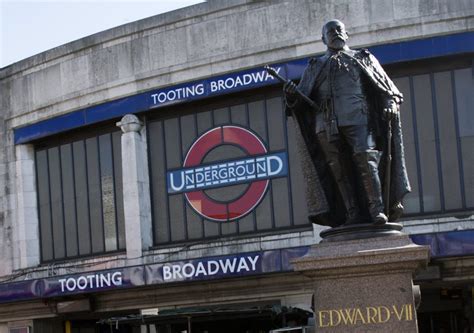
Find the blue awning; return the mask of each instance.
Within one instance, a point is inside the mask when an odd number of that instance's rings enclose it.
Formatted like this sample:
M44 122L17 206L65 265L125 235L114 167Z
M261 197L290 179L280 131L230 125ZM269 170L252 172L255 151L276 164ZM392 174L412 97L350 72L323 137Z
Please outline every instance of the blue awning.
M458 231L411 235L410 237L415 244L422 245L429 245L431 248L431 258L461 256L474 255L474 230L460 230Z

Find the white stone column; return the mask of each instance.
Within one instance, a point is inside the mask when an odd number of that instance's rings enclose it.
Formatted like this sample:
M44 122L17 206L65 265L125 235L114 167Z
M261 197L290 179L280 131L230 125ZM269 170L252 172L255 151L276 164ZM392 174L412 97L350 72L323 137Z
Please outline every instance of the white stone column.
M17 225L15 226L17 249L17 259L16 264L17 268L24 268L36 266L40 263L39 225L36 185L34 153L34 145L15 145L16 163L16 171L17 215Z
M152 244L152 231L151 210L147 147L145 128L142 122L135 116L130 114L124 116L117 126L121 127L123 133L121 139L123 186L123 192L125 225L127 258L131 259L141 257L142 251L148 249Z

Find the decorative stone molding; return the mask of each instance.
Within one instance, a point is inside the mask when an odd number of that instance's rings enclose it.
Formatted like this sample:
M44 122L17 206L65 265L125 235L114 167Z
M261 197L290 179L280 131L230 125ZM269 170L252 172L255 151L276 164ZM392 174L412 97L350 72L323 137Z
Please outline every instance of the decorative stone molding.
M139 118L132 114L126 114L121 120L121 121L116 123L117 126L120 127L123 133L136 132L140 132L143 126L143 122L138 119Z

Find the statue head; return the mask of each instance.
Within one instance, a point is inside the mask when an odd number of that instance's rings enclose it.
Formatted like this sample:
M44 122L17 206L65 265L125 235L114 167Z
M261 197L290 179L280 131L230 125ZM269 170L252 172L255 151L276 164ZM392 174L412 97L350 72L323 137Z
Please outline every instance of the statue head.
M347 32L346 32L344 23L338 20L331 20L326 23L323 27L322 32L322 39L325 45L329 48L335 50L340 50L345 47L348 36Z

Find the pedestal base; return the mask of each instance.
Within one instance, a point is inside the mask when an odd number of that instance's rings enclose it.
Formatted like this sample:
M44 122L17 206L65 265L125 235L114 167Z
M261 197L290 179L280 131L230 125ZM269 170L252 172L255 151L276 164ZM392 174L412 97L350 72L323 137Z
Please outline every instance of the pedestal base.
M314 303L316 332L384 332L418 332L417 327L414 291L412 275L418 267L427 263L429 256L429 247L414 245L408 236L402 234L390 236L338 242L334 241L326 242L313 246L308 254L304 257L293 261L294 268L314 280Z

